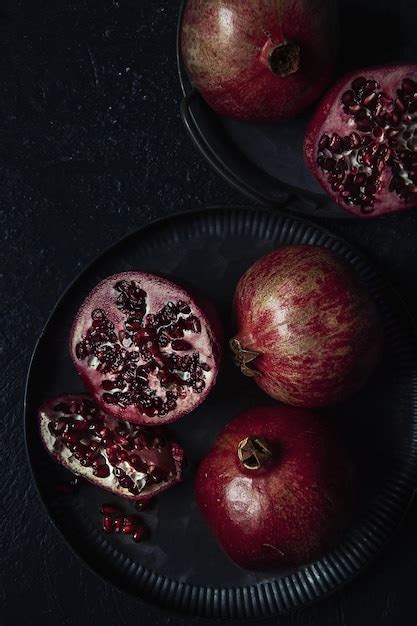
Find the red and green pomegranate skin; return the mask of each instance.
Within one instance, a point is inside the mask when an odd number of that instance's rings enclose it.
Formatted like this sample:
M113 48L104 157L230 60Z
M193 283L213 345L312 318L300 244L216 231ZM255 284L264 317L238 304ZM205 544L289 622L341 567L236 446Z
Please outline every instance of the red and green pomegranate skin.
M261 389L274 398L287 404L309 408L335 404L349 397L363 386L378 362L382 346L382 325L375 306L350 265L335 253L324 248L305 245L283 247L261 258L240 279L235 294L234 305L237 333L230 343L235 355L235 360L245 375L252 376Z
M239 0L188 0L184 11L181 38L182 57L191 80L208 104L221 115L241 120L262 121L275 121L295 117L318 98L331 80L338 49L338 3L333 0L253 0L246 2Z
M209 526L227 555L242 568L263 571L307 563L319 557L337 541L350 522L354 500L353 472L350 457L328 421L304 409L282 406L253 408L245 411L228 424L200 465L196 480L196 498ZM255 460L249 456L251 447L258 440L268 448L268 454L258 454Z

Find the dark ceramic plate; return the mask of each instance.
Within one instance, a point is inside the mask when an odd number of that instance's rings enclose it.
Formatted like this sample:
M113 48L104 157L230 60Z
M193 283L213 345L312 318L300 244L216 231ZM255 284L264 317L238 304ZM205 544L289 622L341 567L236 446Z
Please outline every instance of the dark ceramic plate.
M194 615L215 616L226 618L277 615L316 601L339 588L362 570L381 549L397 528L412 498L417 461L417 376L414 345L410 323L397 298L363 258L343 240L312 224L282 213L259 210L225 208L184 213L155 223L134 233L105 252L85 270L60 299L43 332L34 353L28 377L25 410L27 449L35 481L51 519L75 552L97 573L121 589L164 607ZM330 248L350 262L369 289L382 314L386 333L385 361L366 390L348 404L332 412L352 449L360 475L360 501L352 527L337 547L318 561L292 571L278 571L266 574L241 570L226 558L207 529L193 499L193 478L196 466L224 425L243 408L270 402L252 381L244 378L226 355L218 384L207 400L195 413L172 425L170 429L187 451L188 461L184 482L161 495L155 507L144 515L152 533L150 541L139 545L120 535L103 535L100 530L99 504L109 500L109 495L92 486L84 484L74 496L57 496L56 481L69 475L52 461L44 450L37 431L36 410L45 398L63 391L82 391L82 385L72 366L67 347L70 326L76 310L88 292L98 281L111 274L132 269L163 273L196 286L212 299L225 323L226 335L230 336L231 299L237 280L254 260L282 244L313 244Z
M246 123L221 118L206 104L190 83L181 59L180 44L182 9L179 18L177 41L177 53L179 77L184 97L181 108L183 121L193 141L214 169L232 185L249 197L269 206L282 206L291 200L291 211L319 217L352 218L326 196L305 165L303 157L303 141L306 125L312 114L313 108L296 120L272 125ZM341 10L341 56L337 76L353 69L393 62L415 62L417 57L417 39L414 34L417 21L417 2L394 3L390 0L372 0L365 3L358 0L340 0Z

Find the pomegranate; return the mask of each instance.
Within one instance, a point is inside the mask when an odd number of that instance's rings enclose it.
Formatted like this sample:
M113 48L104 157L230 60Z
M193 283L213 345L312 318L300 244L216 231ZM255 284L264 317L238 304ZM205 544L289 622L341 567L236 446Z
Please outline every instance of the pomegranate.
M402 65L367 69L347 75L326 95L311 121L305 137L305 156L309 168L331 198L347 211L359 217L373 217L410 208L417 204L417 65Z
M382 327L375 306L348 263L332 251L314 246L299 245L283 247L261 258L240 279L235 293L234 308L238 331L230 343L236 362L243 374L252 377L268 395L287 404L306 407L324 406L336 403L348 397L363 386L377 363L382 347Z
M320 96L332 77L338 46L338 3L333 0L255 0L246 3L241 0L188 0L183 15L181 43L182 57L191 80L209 105L221 115L241 120L262 121L274 121L293 118L299 114Z
M197 302L186 290L164 278L139 272L127 272L106 278L88 295L76 316L71 332L70 349L74 363L85 384L101 407L115 417L135 423L156 425L171 422L192 411L205 399L216 381L220 357L220 338L219 323L212 308L205 303Z
M56 461L76 474L99 486L125 498L137 500L146 500L180 481L184 456L183 450L178 444L169 442L159 430L133 425L128 422L122 422L104 413L87 394L69 394L50 399L43 404L38 413L42 440L46 448Z
M296 566L317 558L337 540L350 521L354 499L352 463L330 423L305 409L278 406L253 408L244 412L227 425L198 469L196 481L196 498L209 526L230 558L244 569L267 570L281 566Z

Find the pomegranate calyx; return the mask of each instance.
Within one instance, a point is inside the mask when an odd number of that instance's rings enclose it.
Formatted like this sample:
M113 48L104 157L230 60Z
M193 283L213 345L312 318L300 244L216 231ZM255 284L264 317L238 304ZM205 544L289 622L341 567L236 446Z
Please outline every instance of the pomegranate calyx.
M295 73L300 69L300 46L293 42L284 41L283 43L277 44L269 40L268 40L263 49L261 55L262 60L274 75L285 77Z
M234 361L237 366L241 369L242 374L249 377L253 377L258 376L259 373L254 369L248 367L248 364L252 362L259 356L258 352L247 350L243 348L239 340L235 338L230 340L229 344L234 356Z
M272 459L273 454L269 442L265 437L259 436L250 436L239 442L238 449L238 457L241 464L247 469L253 471L261 469L268 465Z

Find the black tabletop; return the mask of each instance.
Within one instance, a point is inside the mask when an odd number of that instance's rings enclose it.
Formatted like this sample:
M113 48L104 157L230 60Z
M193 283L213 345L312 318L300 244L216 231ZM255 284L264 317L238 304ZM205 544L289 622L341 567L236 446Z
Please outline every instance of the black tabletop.
M98 252L127 233L157 217L206 205L243 205L248 203L214 174L190 144L179 118L180 91L175 67L175 31L178 2L171 0L3 0L0 9L0 176L1 258L0 394L2 405L0 440L2 488L0 564L0 622L1 626L150 624L193 625L211 622L171 615L121 594L97 578L72 554L49 521L33 485L25 454L22 423L22 405L25 377L35 340L63 289ZM296 626L406 626L416 623L415 594L417 563L417 504L412 506L400 532L379 560L343 592L304 612L268 623ZM417 211L377 221L327 221L324 225L347 238L376 262L403 295L412 313L417 311Z

